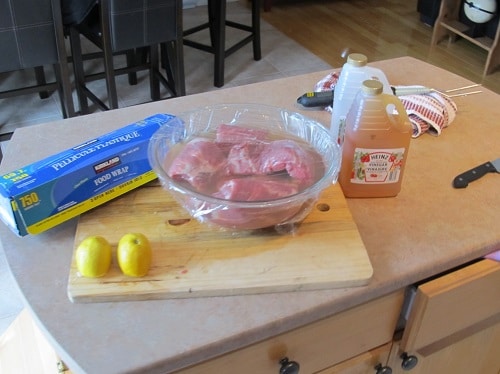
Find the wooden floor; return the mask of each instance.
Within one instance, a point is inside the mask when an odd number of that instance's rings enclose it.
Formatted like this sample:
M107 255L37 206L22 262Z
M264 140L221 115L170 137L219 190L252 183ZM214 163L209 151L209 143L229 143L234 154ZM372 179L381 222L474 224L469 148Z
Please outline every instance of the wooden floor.
M369 62L404 56L411 56L448 70L480 84L500 94L500 69L496 69L493 74L483 77L483 71L487 56L486 51L461 38L453 43L443 42L433 48L430 46L432 28L421 21L417 8L417 0L274 0L270 12L262 12L262 18L334 67L340 67L344 62L345 51L362 53L368 56ZM415 84L418 84L418 71L415 71Z

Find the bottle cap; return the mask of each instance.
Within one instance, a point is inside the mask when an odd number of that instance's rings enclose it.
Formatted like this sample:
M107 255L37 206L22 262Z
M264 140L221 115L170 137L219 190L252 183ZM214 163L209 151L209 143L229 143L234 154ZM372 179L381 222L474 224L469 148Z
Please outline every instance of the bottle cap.
M349 54L347 59L347 63L354 66L359 67L365 66L367 63L367 58L365 55L358 53L351 53L353 54Z
M383 91L383 85L380 81L373 79L369 80L367 80L363 81L362 86L362 91L367 94L372 95L377 95L382 93Z

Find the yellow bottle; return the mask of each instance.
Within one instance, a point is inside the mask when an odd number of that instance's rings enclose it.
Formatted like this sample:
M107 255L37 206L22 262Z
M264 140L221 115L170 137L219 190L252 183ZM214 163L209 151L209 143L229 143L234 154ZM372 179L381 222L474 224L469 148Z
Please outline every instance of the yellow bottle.
M400 191L412 133L412 127L405 110L399 99L393 95L383 94L383 84L376 80L365 80L352 105L346 117L346 125L339 182L346 197L387 197L396 196Z

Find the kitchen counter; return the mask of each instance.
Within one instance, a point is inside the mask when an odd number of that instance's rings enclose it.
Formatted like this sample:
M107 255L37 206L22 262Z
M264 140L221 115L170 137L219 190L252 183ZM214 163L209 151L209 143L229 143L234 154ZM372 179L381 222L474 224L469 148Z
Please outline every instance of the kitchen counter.
M12 272L33 314L61 357L74 372L103 373L126 372L171 372L321 319L404 287L473 260L500 248L500 177L491 173L463 189L452 189L451 182L457 174L500 156L499 96L485 88L481 94L455 98L460 111L453 123L438 137L426 134L412 140L401 193L396 197L381 199L349 199L348 203L374 267L374 276L367 286L339 289L241 296L145 301L74 304L69 301L66 290L76 224L74 219L37 236L18 238L4 225L0 225L1 242ZM231 88L28 127L17 130L9 144L0 168L3 173L158 112L176 113L207 104L231 102L253 102L270 104L300 111L329 125L330 114L320 110L304 110L295 103L297 97L311 88L330 71L324 71L240 87ZM416 59L407 57L372 63L385 72L392 85L421 84L444 90L469 85L469 81Z

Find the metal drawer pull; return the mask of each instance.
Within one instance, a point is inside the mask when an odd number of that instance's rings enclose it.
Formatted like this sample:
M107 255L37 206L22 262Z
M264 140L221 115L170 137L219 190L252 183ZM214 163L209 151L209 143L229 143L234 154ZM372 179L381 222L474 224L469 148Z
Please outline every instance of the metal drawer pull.
M400 357L402 360L401 366L403 370L408 371L414 368L418 363L418 358L414 355L409 355L405 352L403 353L402 353Z
M380 363L373 368L377 371L376 372L375 374L392 374L392 368L388 366L382 366L382 364Z
M279 374L298 374L299 372L300 366L297 362L293 361L289 361L288 357L283 357L279 362L281 366L280 369Z

